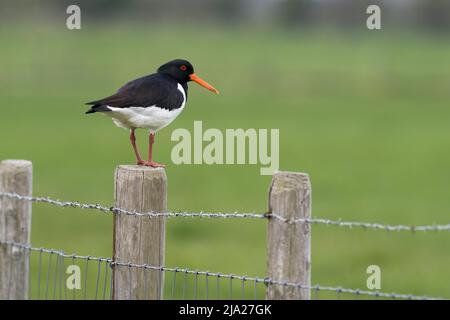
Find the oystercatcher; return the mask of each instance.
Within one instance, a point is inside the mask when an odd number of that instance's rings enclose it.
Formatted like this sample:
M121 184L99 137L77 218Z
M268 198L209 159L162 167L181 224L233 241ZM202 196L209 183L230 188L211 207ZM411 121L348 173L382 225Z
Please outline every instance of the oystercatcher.
M98 100L85 103L92 106L85 114L100 112L111 117L114 123L118 126L123 128L130 129L130 140L137 160L137 164L146 166L157 167L163 167L165 165L154 162L152 149L156 132L168 125L179 115L184 108L187 100L187 95L188 89L187 82L193 81L218 95L219 91L195 74L192 64L186 60L180 59L176 59L165 64L159 67L156 73L145 76L131 81L124 85L114 94L108 97ZM149 138L148 161L143 160L136 145L135 130L138 128L145 128L149 129Z

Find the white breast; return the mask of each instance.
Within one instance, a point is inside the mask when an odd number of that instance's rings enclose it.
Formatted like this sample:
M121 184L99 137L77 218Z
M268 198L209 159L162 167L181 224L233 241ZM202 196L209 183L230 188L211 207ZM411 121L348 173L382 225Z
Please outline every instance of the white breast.
M181 113L185 106L186 100L186 94L182 86L179 83L177 89L183 94L183 102L179 108L172 110L162 109L156 106L140 107L118 108L107 106L112 111L108 112L103 113L112 117L115 124L120 127L129 129L136 128L146 128L154 133L168 125Z

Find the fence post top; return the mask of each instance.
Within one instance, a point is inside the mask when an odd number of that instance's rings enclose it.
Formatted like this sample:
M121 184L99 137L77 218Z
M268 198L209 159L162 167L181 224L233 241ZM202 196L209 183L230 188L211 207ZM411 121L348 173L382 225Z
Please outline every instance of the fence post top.
M299 172L281 171L277 171L273 176L271 186L271 192L279 192L291 190L306 189L310 189L310 179L308 174Z
M117 169L120 169L130 171L152 171L156 172L161 171L165 171L165 169L161 167L154 168L152 167L136 165L119 165L118 164Z
M137 176L143 175L144 179L160 179L167 180L167 178L166 173L164 168L157 168L135 165L118 165L116 169L116 177L119 175L126 174L130 174L134 176L139 175Z
M20 168L27 168L32 166L32 162L27 160L15 159L10 159L6 160L0 161L0 165L1 167Z
M287 171L276 171L273 176L279 177L286 176L310 176L306 173L301 172Z

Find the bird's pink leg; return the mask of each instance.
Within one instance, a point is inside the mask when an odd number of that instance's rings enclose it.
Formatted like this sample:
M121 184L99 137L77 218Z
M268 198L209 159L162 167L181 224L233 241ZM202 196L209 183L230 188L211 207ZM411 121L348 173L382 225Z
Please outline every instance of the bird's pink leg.
M139 151L136 145L135 129L131 129L130 137L130 141L132 145L137 161L137 164L140 165L146 165L146 161L142 160L141 156L140 155Z
M149 135L149 139L148 156L148 162L144 165L154 167L165 167L165 165L164 164L160 164L153 161L153 147L155 136L155 134L154 133L150 133Z

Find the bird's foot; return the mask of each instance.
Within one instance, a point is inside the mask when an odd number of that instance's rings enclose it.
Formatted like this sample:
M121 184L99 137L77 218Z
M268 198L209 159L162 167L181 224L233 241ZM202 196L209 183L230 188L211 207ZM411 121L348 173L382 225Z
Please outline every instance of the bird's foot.
M154 168L160 167L164 168L165 166L164 164L160 164L153 161L147 161L141 160L136 164L143 166L155 167Z
M160 167L163 168L166 166L163 164L157 163L153 161L147 161L145 165L148 166L156 168Z

